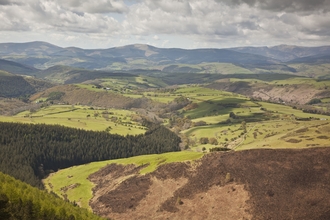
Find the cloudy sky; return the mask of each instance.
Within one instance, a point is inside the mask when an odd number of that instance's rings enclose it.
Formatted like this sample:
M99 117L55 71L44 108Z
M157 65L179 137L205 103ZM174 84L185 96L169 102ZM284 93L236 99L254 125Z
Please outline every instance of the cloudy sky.
M159 47L202 48L221 48L243 46L269 46L281 44L291 44L307 46L330 45L330 0L139 0L135 1L131 0L0 0L0 42L14 42L45 41L63 47L74 46L84 48L106 48L138 43L148 44Z

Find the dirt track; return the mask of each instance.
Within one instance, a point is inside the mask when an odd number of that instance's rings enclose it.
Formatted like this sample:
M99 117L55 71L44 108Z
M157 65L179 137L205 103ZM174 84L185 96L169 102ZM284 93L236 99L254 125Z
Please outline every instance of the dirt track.
M91 175L90 179L96 184L94 191L94 197L90 204L96 213L114 219L261 219L277 219L281 220L288 219L310 220L315 219L330 219L330 148L316 148L300 150L255 150L208 154L195 163L176 163L160 166L155 172L141 176L137 174L140 169L132 165L126 167L119 165L112 164Z

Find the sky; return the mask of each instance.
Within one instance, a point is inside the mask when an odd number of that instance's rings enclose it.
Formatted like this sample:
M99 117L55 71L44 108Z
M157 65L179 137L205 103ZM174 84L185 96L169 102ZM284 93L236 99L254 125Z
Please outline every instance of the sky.
M307 46L313 46L330 45L330 0L139 0L135 1L131 0L0 0L0 43L15 42L45 41L63 47L73 46L87 49L116 47L131 44L147 44L164 48L184 48L188 49L201 48L223 48L247 46L272 46L281 44Z

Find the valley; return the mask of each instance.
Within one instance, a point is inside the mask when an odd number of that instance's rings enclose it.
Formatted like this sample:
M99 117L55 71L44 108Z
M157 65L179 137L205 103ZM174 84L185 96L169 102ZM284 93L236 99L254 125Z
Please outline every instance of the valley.
M1 156L0 171L57 196L71 205L80 207L103 218L114 219L213 219L220 215L225 219L325 219L329 217L328 181L330 166L328 161L330 132L330 89L328 53L330 47L314 48L295 47L243 48L184 50L156 48L148 45L132 45L101 50L85 50L77 48L62 48L43 42L25 43L23 49L8 49L11 45L0 44L1 53L0 68L0 138ZM74 211L51 209L58 216L68 219L66 214L75 213L71 219L83 219ZM12 200L18 198L9 194L7 187L0 195L6 193L6 198ZM13 180L3 177L3 184ZM13 212L14 207L8 208L2 210Z

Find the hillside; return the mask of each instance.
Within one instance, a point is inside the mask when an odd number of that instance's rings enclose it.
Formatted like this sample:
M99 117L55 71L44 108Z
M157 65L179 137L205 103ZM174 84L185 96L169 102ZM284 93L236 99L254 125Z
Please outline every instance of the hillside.
M324 98L328 97L330 93L329 89L329 85L328 81L319 81L311 79L305 78L297 78L273 80L268 82L266 81L260 81L257 76L254 81L253 79L248 80L226 79L219 80L206 86L206 87L241 94L252 98L280 103L284 102L294 104L306 104L311 100L315 98Z
M249 150L236 152L207 154L202 159L192 162L173 163L161 165L157 170L140 176L139 171L145 166L110 164L91 175L89 179L95 184L93 191L93 198L90 203L93 211L102 216L117 219L213 219L221 217L221 219L329 219L330 188L328 183L330 179L330 164L328 159L330 155L330 148L312 148L300 150Z
M42 191L22 182L0 172L0 217L2 220L21 219L43 219L64 220L68 219L72 220L79 219L90 219L100 220L103 219L91 213L72 204L44 191Z
M0 74L0 97L12 98L17 97L15 98L22 96L22 97L26 97L37 92L43 91L44 90L53 86L53 84L46 82L42 80L29 77L25 77L8 73L4 74Z
M42 98L51 98L49 99L56 103L60 103L77 104L93 106L109 108L130 108L134 107L138 108L144 105L144 106L150 104L150 100L146 99L135 99L128 97L122 95L114 92L102 89L92 90L74 85L63 85L59 86L56 86L39 93L37 93L29 99L33 101ZM55 94L58 94L58 96L51 97Z
M330 53L330 46L312 47L305 47L290 45L277 45L279 46L267 47L246 47L230 48L231 50L239 52L259 55L268 57L286 62L292 60L299 58L313 56L321 54L324 55L329 55Z
M1 59L0 60L0 70L2 70L11 73L15 74L28 75L32 75L38 72L39 70L35 68L15 62L7 60Z

